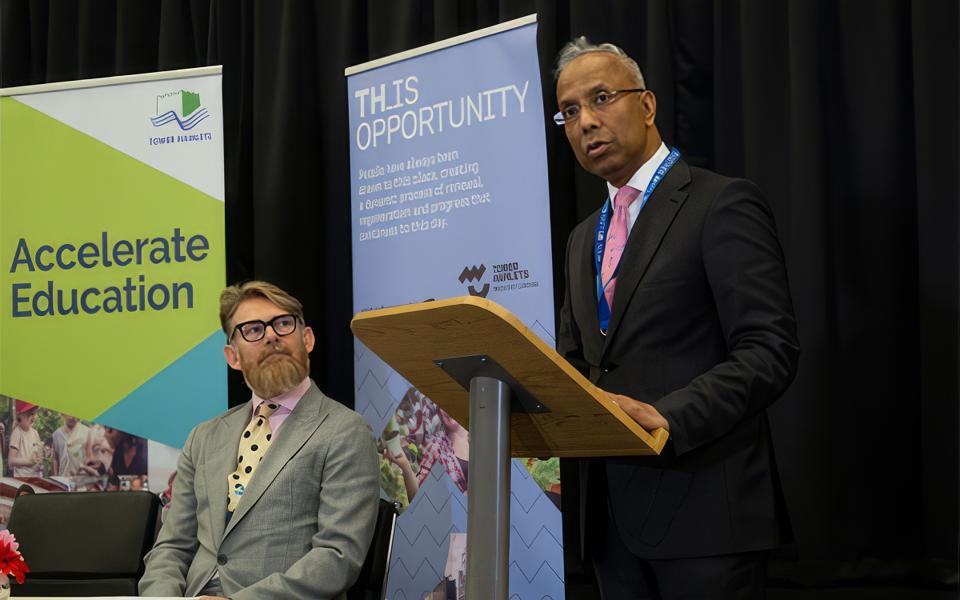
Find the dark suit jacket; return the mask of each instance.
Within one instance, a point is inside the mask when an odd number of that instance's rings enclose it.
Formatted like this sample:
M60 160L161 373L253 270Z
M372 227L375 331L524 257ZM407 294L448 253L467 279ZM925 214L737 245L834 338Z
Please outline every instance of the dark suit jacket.
M670 424L671 437L661 457L609 458L593 462L580 488L596 494L596 482L603 479L614 524L630 551L644 559L704 556L772 548L781 542L785 516L777 478L765 408L779 397L795 376L799 347L784 262L771 211L754 184L691 167L681 160L670 170L642 210L628 238L616 286L609 332L601 336L598 323L593 242L599 211L578 225L568 239L566 262L566 295L560 318L558 350L600 388L655 405ZM584 514L581 526L606 506L593 503L594 515Z

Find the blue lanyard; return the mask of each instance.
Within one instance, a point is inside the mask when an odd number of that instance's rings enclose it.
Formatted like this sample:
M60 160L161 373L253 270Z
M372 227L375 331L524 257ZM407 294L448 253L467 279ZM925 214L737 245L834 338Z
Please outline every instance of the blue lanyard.
M602 263L606 242L606 236L612 212L611 207L612 201L608 198L601 211L596 228L594 249L595 259L596 283L598 306L598 313L601 333L605 335L607 331L612 311L606 300L604 289L619 273L620 263L618 263L611 278L604 284L601 279ZM640 201L640 207L641 211L656 188L670 169L680 157L679 149L674 148L659 166L650 181Z

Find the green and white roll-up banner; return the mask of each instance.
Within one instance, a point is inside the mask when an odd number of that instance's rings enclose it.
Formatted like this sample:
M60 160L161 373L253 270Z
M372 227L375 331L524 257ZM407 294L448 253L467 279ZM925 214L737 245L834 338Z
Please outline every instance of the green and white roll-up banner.
M57 416L38 433L46 458L35 466L45 478L63 476L65 462L88 476L118 474L125 466L98 464L91 440L96 427L179 448L192 426L226 407L226 376L218 318L218 296L225 283L223 127L220 66L196 69L79 81L0 90L0 412L5 431L4 459L16 433L20 447L43 420L42 411L32 429L19 422L33 404ZM79 442L70 415L78 418L91 437ZM120 451L115 436L102 442L109 451ZM3 475L17 476L7 459ZM13 455L23 462L22 447Z

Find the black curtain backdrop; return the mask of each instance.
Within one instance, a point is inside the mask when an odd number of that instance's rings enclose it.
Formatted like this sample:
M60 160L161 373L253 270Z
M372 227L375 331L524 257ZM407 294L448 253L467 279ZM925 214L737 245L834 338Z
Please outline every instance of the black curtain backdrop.
M228 280L259 278L275 281L302 299L319 340L311 372L322 388L348 405L353 403L352 305L346 67L536 12L547 115L556 111L550 69L558 47L577 34L616 43L636 57L659 101L658 123L667 143L680 147L688 162L757 181L773 206L787 259L803 349L799 376L772 411L775 444L796 540L771 567L772 581L785 586L891 585L956 588L958 529L958 230L958 164L958 8L955 0L683 0L523 0L346 0L339 2L223 0L0 0L0 87L223 64ZM552 230L558 284L565 238L575 223L595 209L604 195L603 183L579 169L560 131L547 121ZM567 577L573 599L590 585L570 552ZM231 379L231 404L247 399L240 379ZM575 548L571 527L566 530L568 550Z

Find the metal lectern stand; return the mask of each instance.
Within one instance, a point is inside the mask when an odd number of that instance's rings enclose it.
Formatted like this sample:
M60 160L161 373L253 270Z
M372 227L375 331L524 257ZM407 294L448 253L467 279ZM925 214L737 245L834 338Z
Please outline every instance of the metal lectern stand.
M468 498L467 600L508 600L510 477L510 456L553 456L576 457L659 454L669 436L665 430L646 431L506 309L489 300L469 296L358 313L350 325L357 338L426 396L470 430L470 478Z

